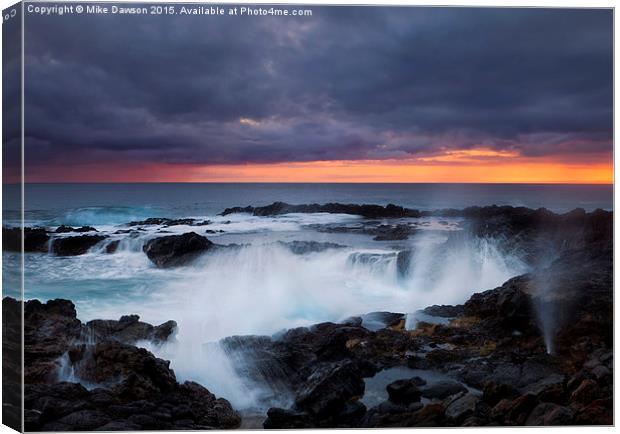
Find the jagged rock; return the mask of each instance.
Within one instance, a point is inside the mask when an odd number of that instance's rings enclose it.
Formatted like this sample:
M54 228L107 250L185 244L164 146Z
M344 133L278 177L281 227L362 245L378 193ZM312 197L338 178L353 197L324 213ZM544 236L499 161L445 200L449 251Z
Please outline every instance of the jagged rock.
M453 318L464 313L464 306L439 305L434 305L425 308L421 311L428 315L437 317L448 318Z
M296 399L295 403L297 407L306 411L314 415L327 416L332 416L342 411L347 401L353 398L362 396L364 392L364 382L361 377L356 374L357 370L355 366L351 363L337 363L326 365L318 368L308 379L303 389Z
M135 315L122 316L119 321L109 320L94 320L87 323L88 332L92 334L95 339L113 340L129 344L133 344L141 340L151 341L155 343L161 343L167 341L176 332L177 323L172 320L155 327L149 324L145 323L139 321L139 316Z
M57 255L62 256L73 256L85 254L88 250L107 238L107 236L99 235L83 235L79 236L75 236L56 238L52 239L51 243L51 251Z
M157 267L166 268L184 265L192 261L197 257L213 248L215 245L205 237L199 235L193 232L180 235L175 235L156 238L149 241L144 245L143 250L147 256Z
M182 428L196 430L210 428L228 429L240 426L240 418L228 401L216 397L203 387L193 382L178 384L168 361L157 358L147 350L121 342L145 338L162 341L170 336L174 321L155 327L140 322L137 315L124 316L118 321L95 321L84 326L76 317L75 305L68 300L52 300L44 303L32 299L24 305L25 325L25 422L27 431L43 430L48 431L146 429L173 429ZM61 357L71 368L74 379L97 387L89 390L79 383L58 382ZM19 312L20 304L5 298L2 304ZM3 315L3 328L10 326L14 314ZM173 411L183 404L188 411Z

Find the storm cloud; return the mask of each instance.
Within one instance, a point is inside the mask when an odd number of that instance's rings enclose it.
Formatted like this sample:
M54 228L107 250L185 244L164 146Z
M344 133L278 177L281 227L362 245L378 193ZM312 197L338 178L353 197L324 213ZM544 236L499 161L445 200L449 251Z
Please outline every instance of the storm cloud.
M612 10L361 7L312 7L312 17L148 16L26 16L25 79L26 146L31 164L131 161L163 163L231 164L338 160L415 158L480 147L513 152L526 156L561 156L568 159L594 154L610 158L612 150L612 31Z

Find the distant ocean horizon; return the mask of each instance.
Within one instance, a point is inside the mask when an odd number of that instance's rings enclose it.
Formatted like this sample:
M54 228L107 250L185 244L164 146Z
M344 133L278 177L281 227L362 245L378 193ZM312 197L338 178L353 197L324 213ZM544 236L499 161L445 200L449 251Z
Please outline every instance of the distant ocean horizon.
M576 208L592 211L598 208L613 210L613 184L556 184L402 183L167 183L25 183L25 219L28 224L52 225L59 224L120 224L132 220L153 217L206 217L220 214L225 208L237 206L262 206L278 201L296 204L330 202L386 205L390 203L413 209L428 210L446 208L464 208L472 206L505 205L533 208L545 207L555 212L566 212ZM5 225L19 219L21 190L21 184L4 184L3 204Z

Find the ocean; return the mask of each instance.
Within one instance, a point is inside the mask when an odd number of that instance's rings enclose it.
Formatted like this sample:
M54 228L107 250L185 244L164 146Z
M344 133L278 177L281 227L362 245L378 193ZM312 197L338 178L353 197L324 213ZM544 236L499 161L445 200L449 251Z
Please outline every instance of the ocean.
M25 189L26 205L26 222L34 224L47 221L74 224L124 223L127 218L136 219L154 216L177 217L192 215L211 215L221 212L225 207L252 205L264 205L276 201L299 203L327 202L388 204L393 203L403 206L423 210L442 208L462 208L470 206L501 205L524 206L532 208L544 207L557 212L565 212L580 206L588 211L598 208L611 209L613 205L613 187L608 185L464 184L226 184L161 183L157 184L27 184ZM5 224L12 222L18 214L19 185L5 186L4 211Z
M263 405L258 397L262 392L235 375L235 368L217 344L219 339L238 334L275 334L284 329L327 321L337 321L375 311L403 312L414 322L418 310L428 305L463 303L472 293L497 287L511 277L528 271L528 267L517 254L507 254L494 239L463 239L446 250L444 242L461 229L459 218L429 218L398 221L416 226L416 232L407 239L376 241L373 236L356 230L364 224L360 216L333 214L290 214L273 217L257 217L246 214L218 215L228 206L266 205L278 200L295 204L332 202L385 205L389 203L422 210L492 205L543 207L562 213L578 207L591 211L598 208L613 210L613 186L605 185L383 184L26 184L25 226L40 226L54 229L60 225L92 226L109 238L82 256L62 257L44 253L30 253L25 256L25 299L72 299L82 322L97 318L117 319L122 315L138 313L144 321L157 324L173 318L179 325L176 342L160 347L145 346L169 361L180 380L196 380L218 395L227 397L236 408L252 408ZM194 231L216 243L224 245L236 244L240 247L207 255L188 266L171 269L157 269L141 250L145 242L155 237ZM129 222L153 217L208 219L208 226L176 226L146 225L131 234L121 233ZM19 280L19 255L3 251L4 295L15 294ZM4 227L19 224L19 186L4 186ZM337 244L337 247L300 254L287 247L295 240ZM410 269L404 277L399 270L398 253L411 251ZM105 252L106 243L119 239L119 249L113 255Z

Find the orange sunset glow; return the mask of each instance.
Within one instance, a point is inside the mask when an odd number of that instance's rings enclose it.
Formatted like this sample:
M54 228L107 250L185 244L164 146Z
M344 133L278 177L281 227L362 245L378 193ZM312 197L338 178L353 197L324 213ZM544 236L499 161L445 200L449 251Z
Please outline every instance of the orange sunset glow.
M58 166L48 167L44 170L34 170L26 177L27 182L224 182L295 182L314 183L327 182L360 183L556 183L579 184L613 184L613 163L609 161L583 163L558 161L548 157L544 158L521 157L513 153L476 149L478 150L448 152L437 156L406 160L354 160L221 165L179 164L115 164L113 170L107 165L92 164L68 167Z

